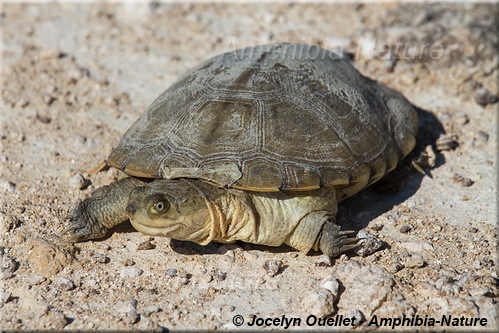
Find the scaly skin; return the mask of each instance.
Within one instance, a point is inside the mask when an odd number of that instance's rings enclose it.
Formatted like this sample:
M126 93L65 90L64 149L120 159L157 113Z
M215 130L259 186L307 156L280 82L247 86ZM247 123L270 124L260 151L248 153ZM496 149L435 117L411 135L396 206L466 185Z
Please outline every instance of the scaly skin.
M130 194L136 187L146 184L142 181L135 178L124 178L94 191L91 196L78 203L72 211L69 218L71 226L63 231L71 235L69 241L76 242L104 237L108 229L127 220L128 216L126 212L126 207L128 204Z

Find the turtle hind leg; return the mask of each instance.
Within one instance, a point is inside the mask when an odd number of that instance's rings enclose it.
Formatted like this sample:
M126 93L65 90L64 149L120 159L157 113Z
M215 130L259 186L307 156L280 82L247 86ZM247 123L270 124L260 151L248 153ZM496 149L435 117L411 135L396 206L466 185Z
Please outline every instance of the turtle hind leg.
M361 245L358 243L359 239L355 237L348 237L348 235L355 233L355 231L347 230L341 230L339 226L335 223L335 219L329 218L324 224L320 233L317 239L317 244L319 249L326 255L330 257L336 257L342 253L352 249L354 249Z
M62 234L70 234L69 242L77 242L92 239L102 238L106 235L107 229L127 220L128 216L126 212L126 208L131 190L146 183L136 178L124 178L96 190L87 198L76 205L69 215L69 220L70 226L65 229Z

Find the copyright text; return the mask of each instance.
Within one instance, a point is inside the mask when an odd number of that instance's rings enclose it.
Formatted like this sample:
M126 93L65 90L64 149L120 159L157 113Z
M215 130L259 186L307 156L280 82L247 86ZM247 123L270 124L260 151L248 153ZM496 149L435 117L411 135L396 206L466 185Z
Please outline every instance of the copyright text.
M369 327L382 327L394 329L397 327L433 327L437 326L444 327L466 327L487 326L488 322L488 318L458 317L450 315L443 315L438 318L429 317L428 315L422 316L417 315L413 316L391 317L379 317L375 314L368 320L362 320L353 316L350 317L341 315L325 318L310 315L305 318L295 317L290 317L283 315L276 317L262 317L255 315L251 315L246 319L240 315L235 315L232 321L235 326L241 326L245 324L249 327L278 327L286 329L293 327L325 327L353 327L362 324Z

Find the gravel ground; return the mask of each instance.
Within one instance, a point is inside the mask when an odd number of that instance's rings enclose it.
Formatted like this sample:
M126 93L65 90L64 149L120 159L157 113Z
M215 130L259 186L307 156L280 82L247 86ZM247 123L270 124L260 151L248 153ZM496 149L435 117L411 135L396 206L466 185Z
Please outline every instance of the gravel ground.
M497 228L496 193L498 38L494 32L499 14L496 4L326 4L152 4L3 4L0 13L2 35L2 99L0 125L1 316L0 325L4 330L31 329L109 330L234 329L241 319L246 330L254 318L300 318L300 329L330 329L334 322L359 330L388 329L379 319L405 317L422 320L420 330L469 330L460 319L480 318L471 329L491 330L497 327ZM385 180L340 204L339 221L357 230L364 229L384 242L382 249L370 255L344 254L327 267L319 253L304 255L288 247L272 248L241 243L201 246L142 235L126 223L114 228L104 240L71 244L60 235L71 207L97 188L116 179L117 171L87 172L105 159L128 127L178 75L211 56L239 47L272 42L298 42L345 49L360 72L401 91L419 110L421 120L417 151ZM431 319L441 320L443 315L459 327L431 326ZM424 176L411 167L412 160L425 170ZM329 316L330 320L321 324L313 319ZM415 330L408 324L397 330Z

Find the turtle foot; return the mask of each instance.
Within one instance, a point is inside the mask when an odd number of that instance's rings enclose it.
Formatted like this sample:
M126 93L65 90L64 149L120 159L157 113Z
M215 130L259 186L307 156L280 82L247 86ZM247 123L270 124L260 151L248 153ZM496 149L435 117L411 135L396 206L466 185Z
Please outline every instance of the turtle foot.
M354 237L348 237L348 235L354 234L356 231L348 230L341 230L339 226L335 224L334 220L328 220L324 225L322 229L319 241L319 249L326 255L330 257L336 257L342 253L356 248L360 246L358 242L360 238Z
M105 236L108 229L103 225L89 212L88 205L88 198L86 200L79 202L71 212L68 218L69 220L69 227L65 228L62 233L64 235L70 235L69 242L78 242L86 240L101 238Z

